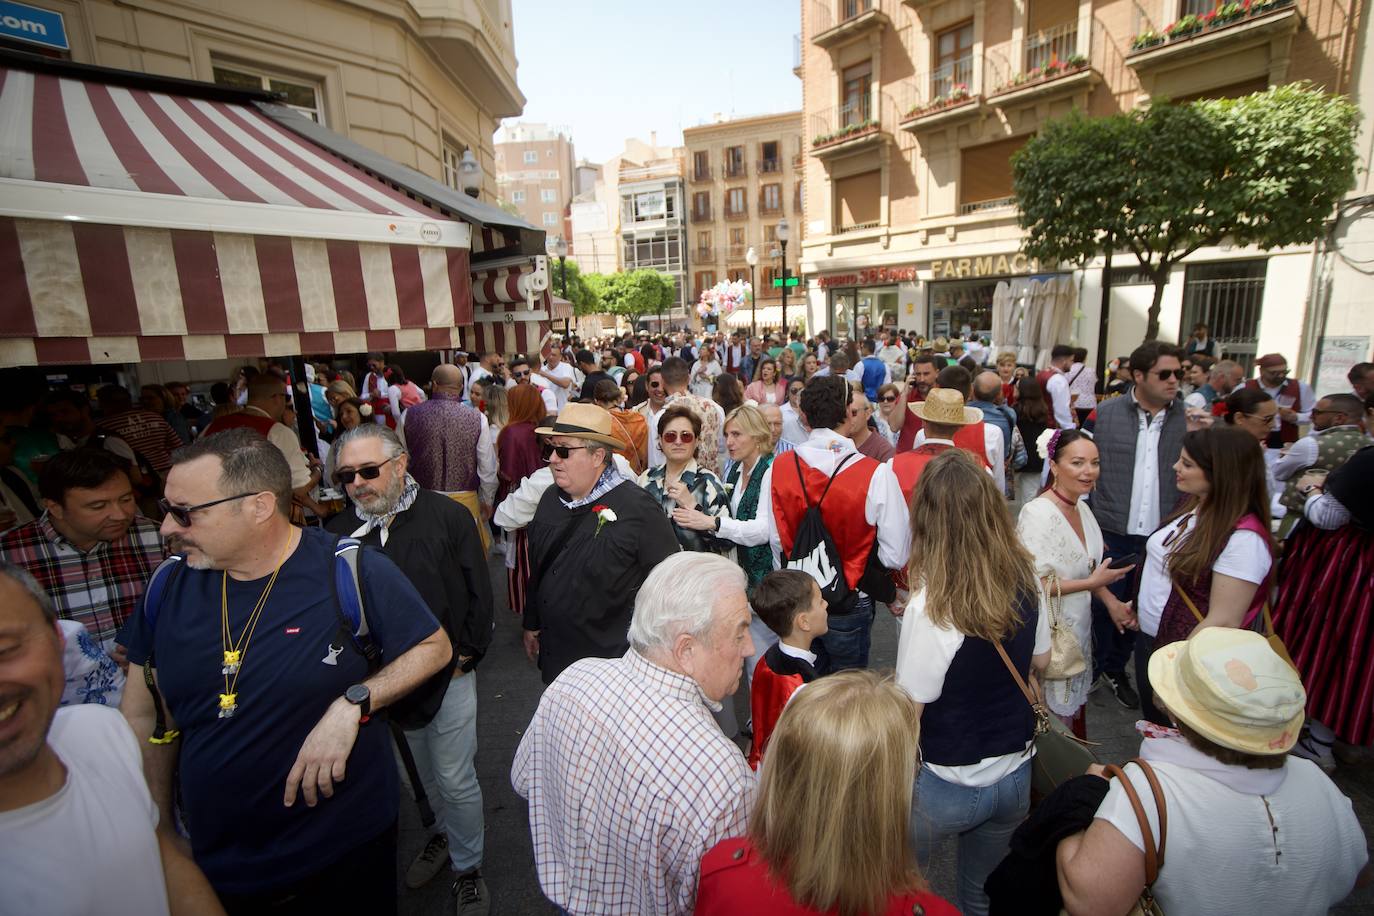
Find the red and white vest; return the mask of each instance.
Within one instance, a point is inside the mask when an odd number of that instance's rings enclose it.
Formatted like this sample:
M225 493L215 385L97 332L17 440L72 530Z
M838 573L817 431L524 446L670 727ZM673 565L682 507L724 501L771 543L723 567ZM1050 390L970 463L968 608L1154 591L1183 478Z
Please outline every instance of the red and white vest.
M876 540L877 528L866 520L866 503L872 479L879 466L878 462L866 456L859 455L847 462L821 503L822 519L840 553L847 583L856 589ZM791 553L797 527L808 506L798 471L798 459L785 455L774 461L772 468L771 501L784 559ZM830 477L800 460L811 505L815 505L825 490Z

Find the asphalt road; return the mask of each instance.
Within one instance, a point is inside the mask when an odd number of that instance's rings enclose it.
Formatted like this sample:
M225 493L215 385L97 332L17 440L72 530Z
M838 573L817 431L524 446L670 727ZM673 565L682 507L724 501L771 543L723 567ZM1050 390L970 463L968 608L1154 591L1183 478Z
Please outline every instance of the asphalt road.
M493 557L490 567L498 607L493 645L477 671L479 703L477 768L486 810L486 837L484 873L491 895L493 916L542 916L556 912L540 891L534 866L524 800L512 791L508 773L523 730L536 709L542 688L537 670L524 658L518 620L506 604L505 571L500 557ZM399 865L400 911L404 916L433 916L454 911L449 879L442 875L418 891L405 889L400 877L427 840L412 799L402 797ZM1104 761L1127 761L1138 747L1135 710L1126 710L1103 690L1090 696L1087 716L1089 738L1100 743L1099 757ZM1368 836L1374 823L1374 764L1358 768L1340 768L1333 778L1351 799ZM874 669L892 668L899 634L893 617L880 607L873 631L871 661ZM953 899L953 842L943 853L937 853L927 876L935 891L948 899ZM1365 888L1330 912L1347 916L1374 914L1374 888ZM747 721L747 697L737 697L740 722Z

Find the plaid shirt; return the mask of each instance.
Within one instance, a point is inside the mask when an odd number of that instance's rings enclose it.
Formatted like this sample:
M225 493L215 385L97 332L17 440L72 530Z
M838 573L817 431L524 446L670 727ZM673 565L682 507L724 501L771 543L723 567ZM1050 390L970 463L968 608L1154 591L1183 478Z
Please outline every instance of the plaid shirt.
M744 835L755 792L754 776L738 748L724 736L711 715L712 704L692 679L653 664L632 649L619 659L582 659L568 668L548 687L516 753L512 769L512 786L529 801L529 819L540 886L553 903L578 916L601 916L692 913L701 857L721 839Z
M113 542L101 541L84 553L55 530L46 511L39 518L0 536L0 558L26 569L51 596L59 617L84 624L96 642L109 650L122 624L133 612L151 574L166 554L157 525L142 516L135 517L126 535Z

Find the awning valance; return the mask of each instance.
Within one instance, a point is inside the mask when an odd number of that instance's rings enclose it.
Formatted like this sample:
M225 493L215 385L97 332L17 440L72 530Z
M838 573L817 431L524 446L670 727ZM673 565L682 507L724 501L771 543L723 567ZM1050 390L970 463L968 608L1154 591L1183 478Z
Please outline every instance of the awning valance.
M725 325L734 328L750 328L751 322L760 328L779 329L782 325L783 316L781 306L755 307L751 316L751 308L738 308L725 318ZM805 317L806 307L804 302L788 308L788 321L794 325L801 323Z
M101 81L68 64L68 72L37 64L31 71L7 58L0 65L0 294L0 365L215 358L372 350L438 349L458 346L456 327L473 321L470 264L473 227L426 205L278 124L253 104L225 100L223 92L168 91ZM499 232L483 227L482 247L504 244Z

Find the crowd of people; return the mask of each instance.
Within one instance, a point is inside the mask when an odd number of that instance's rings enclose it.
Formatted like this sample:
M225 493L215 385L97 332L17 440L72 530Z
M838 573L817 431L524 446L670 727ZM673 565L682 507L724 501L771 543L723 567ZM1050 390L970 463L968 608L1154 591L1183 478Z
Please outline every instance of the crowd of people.
M266 361L211 387L212 410L201 411L186 384L83 390L40 391L21 378L3 389L0 498L0 865L15 876L15 912L87 910L115 875L146 877L138 912L395 912L399 758L430 832L418 857L401 865L410 888L449 874L458 914L493 911L483 869L484 804L476 773L477 668L493 641L495 605L487 557L499 554L526 652L546 687L513 760L511 783L526 800L539 887L562 913L1126 912L1145 893L1172 911L1324 912L1368 877L1365 841L1350 804L1323 771L1366 759L1374 734L1369 657L1374 612L1374 510L1359 479L1374 466L1374 364L1351 369L1351 390L1314 395L1277 353L1258 358L1253 379L1199 327L1183 348L1149 340L1097 379L1082 348L1055 346L1040 371L974 337L926 340L895 330L860 341L735 333L555 340L538 354L466 353L433 369L425 389L374 353L357 381L339 360L308 364L301 379ZM1041 787L1032 762L1043 735L1090 737L1085 706L1095 689L1142 713L1140 755L1111 778L1099 766ZM53 890L63 833L116 816L132 834L119 853ZM898 618L895 672L867 672L876 614ZM922 874L944 840L955 839L953 905L932 893ZM314 436L298 436L297 404Z

